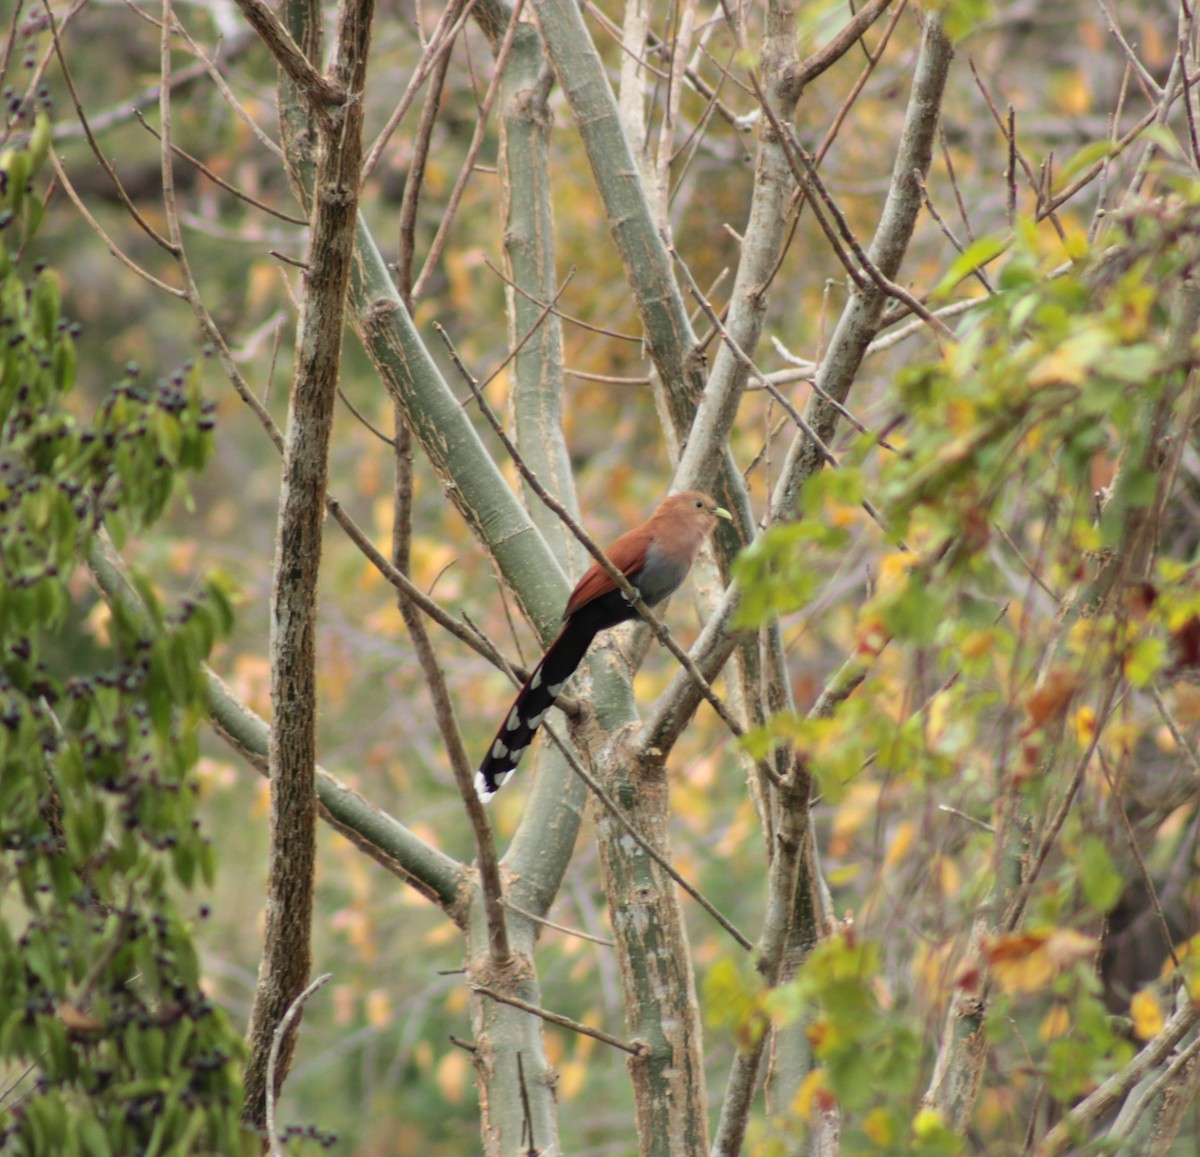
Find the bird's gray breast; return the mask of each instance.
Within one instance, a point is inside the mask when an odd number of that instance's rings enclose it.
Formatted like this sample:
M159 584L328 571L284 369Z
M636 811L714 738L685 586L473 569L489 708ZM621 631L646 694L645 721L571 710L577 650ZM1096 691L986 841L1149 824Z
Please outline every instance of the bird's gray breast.
M651 540L643 566L630 580L648 605L655 605L670 596L681 584L686 576L690 563L689 559L676 560L667 556L660 550L656 541Z

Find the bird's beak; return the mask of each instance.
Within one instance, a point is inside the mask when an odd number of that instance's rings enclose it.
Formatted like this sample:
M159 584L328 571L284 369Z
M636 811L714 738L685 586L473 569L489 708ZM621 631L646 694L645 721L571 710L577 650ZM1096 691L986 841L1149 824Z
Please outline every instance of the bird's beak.
M732 516L729 511L722 507L715 507L712 513L717 517L728 521L732 521Z

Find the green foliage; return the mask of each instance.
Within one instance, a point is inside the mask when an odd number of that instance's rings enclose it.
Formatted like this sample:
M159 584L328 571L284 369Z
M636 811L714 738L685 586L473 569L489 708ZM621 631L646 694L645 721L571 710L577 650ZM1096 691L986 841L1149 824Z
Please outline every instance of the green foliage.
M992 7L988 0L937 0L929 6L941 14L943 28L947 36L953 41L959 41L974 32L992 16Z
M208 449L211 420L192 371L149 388L132 369L88 421L69 413L65 401L75 382L74 331L60 316L57 278L48 268L27 273L20 256L41 213L31 181L46 152L48 126L42 117L27 147L9 149L0 160L3 346L0 355L0 846L0 1058L8 1088L0 1114L0 1145L6 1152L40 1154L237 1153L252 1142L239 1129L238 1037L201 989L191 928L174 897L213 874L213 853L195 818L195 789L187 777L198 755L196 734L205 706L198 665L232 623L228 599L215 583L168 612L145 581L139 583L154 631L124 612L112 615L109 645L85 671L60 640L83 585L81 567L105 525L120 533L145 528L162 513L183 471L200 469Z
M1099 912L1107 913L1115 906L1124 888L1124 883L1104 842L1091 835L1083 840L1079 855L1079 879L1086 901Z
M764 1007L765 988L746 960L735 962L728 958L723 958L714 964L705 977L703 988L705 1019L710 1027L733 1031L740 1043L746 1047L759 1038L767 1026Z
M881 975L881 946L847 931L816 945L792 982L772 992L765 1001L778 1021L785 1024L801 1017L805 1021L816 1064L794 1107L802 1118L808 1115L813 1097L833 1097L843 1114L843 1151L847 1154L918 1154L924 1157L949 1157L962 1151L962 1141L934 1114L910 1104L918 1090L920 1042L907 1013L893 1006Z
M1127 221L1129 246L1091 255L1080 236L1065 238L1075 264L1048 261L1033 223L980 239L948 270L938 290L947 293L985 264L996 292L976 304L933 362L902 369L883 416L889 447L867 433L838 448L840 462L806 484L797 522L769 530L738 562L744 624L818 605L804 629L827 632L828 594L814 605L817 588L856 552L866 560L869 590L841 631L842 651L867 679L827 717L778 712L742 740L757 759L785 743L800 754L834 820L825 855L836 905L854 909L870 934L905 902L922 937L947 945L946 928L1005 907L1007 882L995 874L1002 834L1024 849L1022 829L1037 833L1086 754L1080 807L1058 831L1019 928L992 941L979 974L962 978L937 954L881 964L882 942L845 935L816 946L793 983L765 996L714 971L710 1000L724 1005L741 1032L756 1031L763 1014L804 1020L815 1063L792 1108L802 1121L827 1097L842 1111L846 1153L955 1153L963 1143L933 1108L922 1108L934 1046L912 1031L932 990L937 1015L988 976L987 1021L996 1086L988 1127L1026 1095L1012 1074L1035 1073L1039 1095L1068 1107L1127 1061L1134 1047L1119 1030L1097 968L1099 923L1124 899L1134 873L1121 828L1092 818L1123 806L1130 747L1162 726L1142 692L1199 661L1200 613L1193 558L1170 558L1179 547L1165 535L1153 573L1137 571L1129 530L1163 503L1162 437L1173 406L1182 409L1188 361L1171 343L1181 277L1193 251L1179 237L1196 223L1196 208L1186 199ZM1104 682L1112 679L1128 707L1095 738ZM959 811L957 820L913 818L922 807ZM1106 568L1118 576L1108 588L1091 590ZM878 507L879 522L861 516L864 498ZM1095 148L1077 159L1081 168L1103 153Z

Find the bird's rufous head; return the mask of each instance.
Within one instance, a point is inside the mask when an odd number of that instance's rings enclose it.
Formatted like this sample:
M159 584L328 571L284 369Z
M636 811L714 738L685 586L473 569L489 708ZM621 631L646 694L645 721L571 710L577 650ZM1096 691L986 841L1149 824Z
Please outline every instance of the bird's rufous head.
M656 538L676 543L690 558L694 557L700 545L711 533L719 519L731 520L732 515L707 494L697 491L686 491L671 495L661 502L647 524Z
M697 491L686 491L668 496L653 513L655 517L665 516L674 519L697 523L704 526L710 531L715 526L718 519L731 520L731 513L717 504L715 500L705 493Z

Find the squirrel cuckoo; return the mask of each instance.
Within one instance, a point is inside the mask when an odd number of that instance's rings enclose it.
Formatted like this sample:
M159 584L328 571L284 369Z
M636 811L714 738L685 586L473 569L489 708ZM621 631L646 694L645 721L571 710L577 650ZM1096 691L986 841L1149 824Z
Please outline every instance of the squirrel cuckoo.
M564 612L564 625L516 697L476 775L475 788L482 799L487 800L512 774L549 710L599 632L639 616L636 611L599 563L593 563L573 590ZM654 606L667 598L682 584L699 550L719 520L732 517L706 494L690 491L668 496L642 525L621 535L605 552L611 563L622 571L647 605Z

